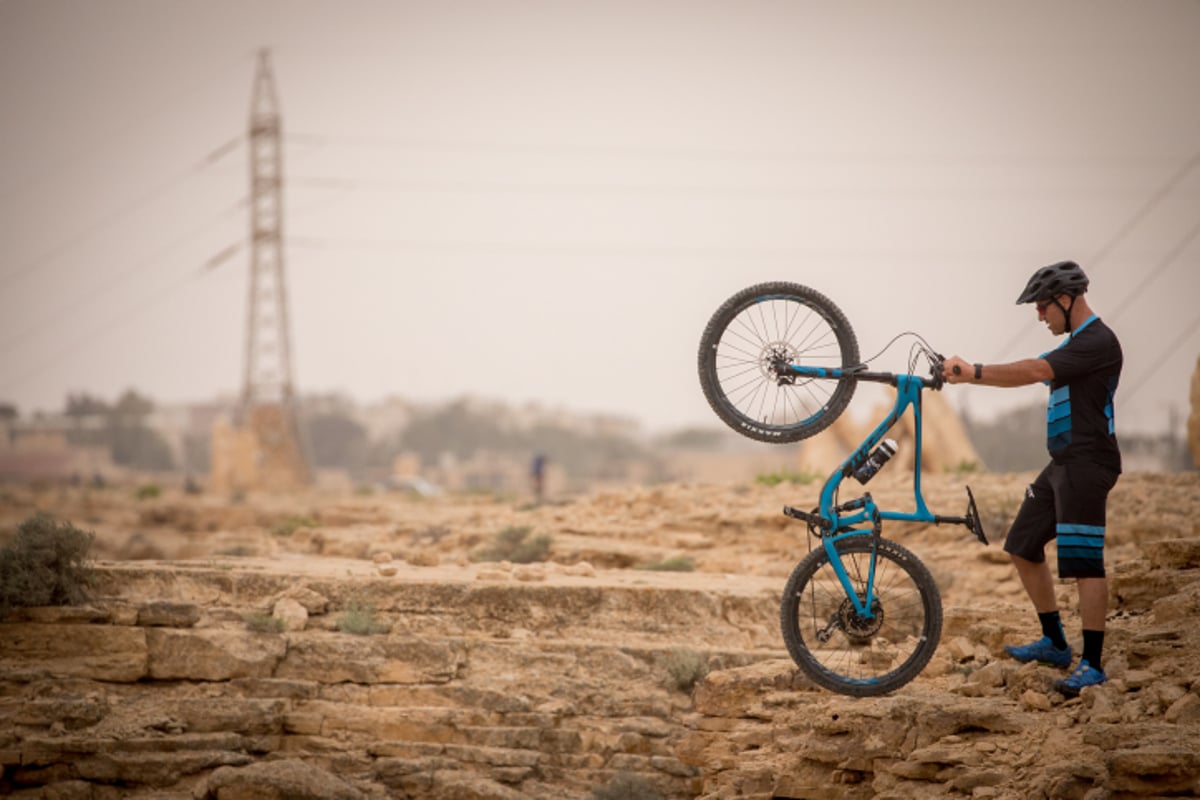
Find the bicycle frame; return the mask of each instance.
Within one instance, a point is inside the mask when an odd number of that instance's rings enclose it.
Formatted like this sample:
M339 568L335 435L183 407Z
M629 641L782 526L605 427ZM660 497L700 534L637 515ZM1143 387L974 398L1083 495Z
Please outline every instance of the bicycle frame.
M896 387L897 395L893 408L847 459L828 478L821 490L818 525L830 534L820 536L832 567L856 612L865 618L873 618L875 560L872 556L867 582L866 597L860 598L854 590L836 547L837 542L850 536L879 535L883 520L915 522L965 524L986 544L973 499L968 486L969 504L967 515L962 517L941 516L930 512L921 492L922 436L921 391L926 388L941 389L940 364L935 366L932 379L915 375L865 371L860 368L836 369L809 367L788 364L785 368L787 376L817 379L834 379L851 378L855 380L889 384ZM838 488L866 460L873 449L910 406L913 410L915 429L915 449L913 475L915 512L891 511L880 509L867 491L862 497L840 505L834 503ZM785 513L814 523L813 515L785 508ZM872 523L870 528L855 527L868 522ZM844 511L856 512L842 517Z

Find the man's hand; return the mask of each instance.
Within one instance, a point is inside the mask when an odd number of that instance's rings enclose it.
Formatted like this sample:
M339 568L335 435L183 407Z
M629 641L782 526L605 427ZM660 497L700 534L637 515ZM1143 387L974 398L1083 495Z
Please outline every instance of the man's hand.
M946 359L943 366L943 376L947 383L955 384L960 383L969 383L974 381L974 365L957 356L951 356Z

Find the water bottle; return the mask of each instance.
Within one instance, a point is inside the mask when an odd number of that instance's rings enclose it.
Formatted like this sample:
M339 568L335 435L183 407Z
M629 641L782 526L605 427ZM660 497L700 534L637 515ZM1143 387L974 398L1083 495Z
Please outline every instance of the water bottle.
M884 465L897 452L897 442L890 438L882 441L861 466L853 474L854 478L862 484L866 484Z

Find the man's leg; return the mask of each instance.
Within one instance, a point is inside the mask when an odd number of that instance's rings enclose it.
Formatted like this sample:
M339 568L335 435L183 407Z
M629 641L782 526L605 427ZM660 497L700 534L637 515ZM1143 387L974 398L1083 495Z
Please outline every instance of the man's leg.
M1034 606L1042 628L1043 638L1024 646L1006 646L1004 651L1021 662L1036 661L1061 667L1069 666L1073 654L1065 636L1057 607L1053 578L1046 562L1035 562L1009 553L1024 587Z
M1108 601L1107 578L1100 578L1077 578L1080 601L1080 610L1083 632L1084 647L1082 657L1092 668L1102 669L1102 654Z
M1022 662L1037 661L1061 667L1070 666L1072 652L1065 637L1057 607L1054 580L1044 556L1045 543L1053 537L1056 517L1054 493L1048 478L1051 468L1047 467L1028 488L1024 499L1006 539L1005 545L1023 586L1037 613L1043 635L1041 639L1022 646L1005 646L1005 653Z
M1102 666L1102 656L1108 600L1108 590L1105 576L1104 553L1107 497L1117 477L1117 472L1086 463L1072 464L1060 494L1062 512L1056 525L1060 577L1077 579L1083 639L1082 658L1073 675L1053 685L1067 696L1075 696L1084 688L1104 683L1107 679Z
M1046 561L1034 562L1013 554L1009 554L1023 585L1036 610L1039 614L1057 612L1057 602L1055 594L1053 577Z
M1104 631L1108 604L1108 596L1107 581L1105 577L1098 578L1077 578L1079 596L1081 621L1084 630Z

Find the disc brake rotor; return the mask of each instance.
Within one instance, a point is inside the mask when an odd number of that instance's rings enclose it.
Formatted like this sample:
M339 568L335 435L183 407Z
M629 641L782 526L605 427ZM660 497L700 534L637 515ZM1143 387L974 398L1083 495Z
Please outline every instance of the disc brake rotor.
M880 600L876 598L872 601L871 609L873 616L869 618L859 614L851 600L847 598L842 601L838 613L838 622L848 638L857 643L867 643L880 631L884 623L884 612Z

